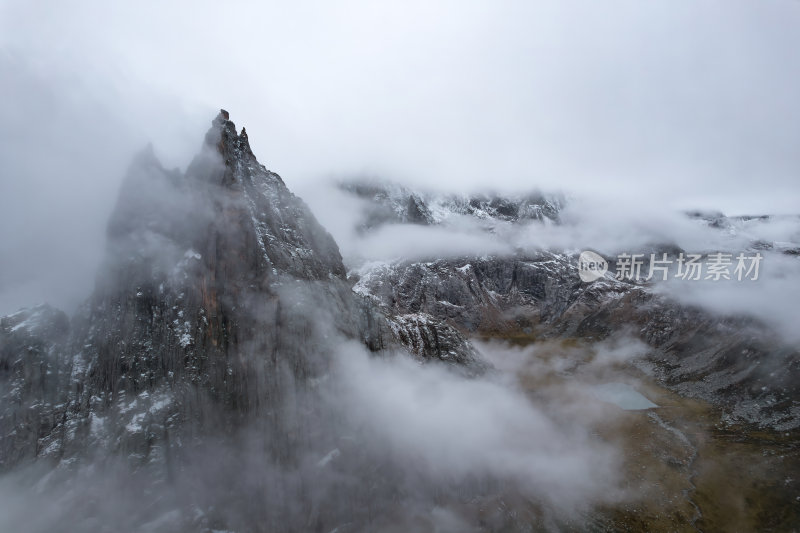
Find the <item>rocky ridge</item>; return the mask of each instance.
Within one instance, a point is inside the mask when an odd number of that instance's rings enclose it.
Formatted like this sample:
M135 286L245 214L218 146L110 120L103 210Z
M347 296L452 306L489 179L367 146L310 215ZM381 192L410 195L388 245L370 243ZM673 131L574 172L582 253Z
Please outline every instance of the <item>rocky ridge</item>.
M146 502L146 514L133 509L125 517L137 528L153 531L210 530L360 531L398 501L403 506L440 501L445 491L422 474L403 471L389 458L358 448L358 432L329 407L325 384L332 371L332 346L348 342L381 358L405 351L421 362L438 361L471 376L488 370L469 338L499 338L524 344L549 339L574 339L589 343L626 333L641 340L647 348L636 361L639 368L682 396L702 398L724 410L726 422L785 431L800 428L799 353L764 325L747 317L721 317L665 299L644 285L606 277L592 283L580 282L575 255L554 251L368 264L348 277L337 244L277 174L266 169L253 155L245 129L238 134L226 111L219 112L206 136L201 151L184 173L164 169L150 148L137 156L129 171L108 227L107 253L93 294L71 319L49 306L40 306L0 318L0 470L11 471L29 463L53 467L53 479L78 473L76 486L98 484L80 465L106 464L104 474L122 467L131 500ZM563 198L535 195L513 198L424 194L390 186L351 184L345 188L372 204L361 226L365 232L384 224L443 224L463 216L480 221L489 232L494 224L558 223ZM103 486L69 502L76 530L101 531L99 525L80 521L102 510ZM510 509L496 512L496 530L529 531L528 515ZM452 490L462 499L475 501L500 489L481 481ZM270 476L250 476L249 471L270 472Z
M470 337L507 339L521 344L546 339L581 339L590 343L623 333L639 339L649 348L635 363L672 390L687 396L701 398L724 409L727 422L750 424L781 430L800 428L800 353L796 346L786 343L768 326L748 316L719 316L699 308L683 305L658 294L647 284L615 279L611 273L590 284L579 280L576 255L542 251L537 253L510 257L479 257L425 261L398 261L386 263L371 263L355 273L359 278L353 290L371 299L389 313L425 313L439 318Z
M525 195L471 194L445 194L412 190L401 185L375 180L362 179L343 182L338 185L341 190L365 201L367 205L359 227L363 231L369 231L386 224L414 224L434 226L462 217L473 219L490 229L493 224L524 222L557 223L566 198L559 194L546 195L537 191Z
M234 456L254 447L264 450L252 459L267 469L283 471L291 465L302 470L244 484L250 493L265 498L276 489L272 483L311 482L317 471L304 463L339 448L343 429L326 421L337 414L328 410L319 385L328 378L336 345L349 341L383 357L405 350L421 361L437 360L475 373L486 367L459 331L427 315L405 316L389 315L352 291L336 242L318 223L304 202L290 192L281 178L256 161L244 129L239 134L226 111L219 112L206 136L201 151L184 173L164 169L149 147L135 158L124 181L108 227L107 251L92 295L72 318L47 306L26 309L0 320L0 470L9 471L27 464L48 464L72 483L85 464L100 461L115 465L120 459L144 480L138 498L167 513L190 504L198 511L188 522L185 514L153 530L200 529L218 524L248 530L264 526L298 532L359 517L347 502L378 500L382 488L329 490L323 499L301 497L302 486L284 488L283 497L317 506L317 510L287 508L275 500L254 516L250 507L237 514L230 486L253 465ZM361 468L378 468L353 452L337 459L346 483ZM213 444L219 466L199 473L195 466ZM167 483L184 488L186 497L153 492L152 484ZM80 506L75 501L75 530L95 528L81 521ZM195 478L200 476L220 487L211 490ZM232 458L217 458L228 448ZM102 505L88 496L86 505ZM99 512L82 508L87 517Z

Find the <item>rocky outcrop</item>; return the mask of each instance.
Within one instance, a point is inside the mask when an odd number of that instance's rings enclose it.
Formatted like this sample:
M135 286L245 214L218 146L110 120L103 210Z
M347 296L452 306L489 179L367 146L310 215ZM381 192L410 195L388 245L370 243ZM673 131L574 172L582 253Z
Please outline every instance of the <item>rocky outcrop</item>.
M256 161L244 129L239 134L224 110L213 121L201 151L184 173L164 169L149 147L137 156L129 169L108 226L107 252L92 295L72 319L48 307L38 307L3 318L0 326L0 468L6 470L34 458L64 468L95 458L121 457L134 472L146 472L147 485L185 477L212 442L222 449L242 451L242 440L262 450L257 460L267 468L286 468L331 451L343 430L332 424L318 386L331 371L332 351L342 342L353 342L369 351L390 354L408 348L419 359L454 362L478 371L484 367L460 332L434 320L419 322L389 317L371 301L353 293L336 242L316 220L304 202L290 192L281 178ZM287 530L305 530L306 509L283 509L278 504L269 506L260 517L248 517ZM328 503L336 509L324 516L325 525L344 518L345 507ZM265 480L253 484L254 493L266 494ZM309 482L313 471L292 478ZM358 455L352 455L351 471L358 467ZM186 491L201 490L190 483ZM234 481L217 471L226 483Z
M456 369L471 374L480 374L488 368L487 364L483 362L476 351L459 330L425 313L392 315L388 321L393 331L402 344L413 354L423 361L435 360L453 365Z
M469 336L496 337L525 343L548 338L572 338L592 341L623 333L638 337L651 348L637 364L674 390L688 396L700 397L726 410L728 422L743 422L783 429L800 427L800 353L797 348L786 344L765 325L745 316L721 317L697 308L687 307L655 294L645 285L616 280L610 275L591 283L582 283L578 274L576 256L541 251L528 256L467 258L429 261L374 264L361 271L355 289L391 313L404 314L422 313L436 317Z
M130 166L108 226L107 251L92 295L72 318L45 305L0 318L0 470L8 471L30 462L47 468L39 488L51 487L75 531L134 530L161 531L363 531L378 523L390 530L409 509L469 503L490 501L507 489L478 473L465 480L439 479L426 468L411 470L394 456L404 451L360 444L372 431L331 406L342 390L326 384L337 370L334 352L351 348L387 358L402 352L471 377L489 370L467 338L499 337L523 343L545 338L602 339L623 331L641 338L650 348L639 366L682 394L702 397L724 408L729 419L788 429L800 426L798 350L779 343L766 327L744 317L724 319L662 299L642 285L605 278L589 284L580 282L573 255L549 252L524 255L373 264L349 279L336 242L278 176L257 161L244 128L238 133L227 111L221 111L206 134L201 151L184 172L166 170L148 147ZM516 198L420 194L398 187L360 183L344 188L373 203L361 225L364 231L386 223L441 224L467 216L482 223L477 228L492 231L495 224L557 223L563 199L533 195ZM492 504L487 530L529 531L533 522L527 500L514 508ZM118 513L105 508L108 492L124 503Z
M64 373L69 371L68 363L61 354L60 349L69 332L69 321L65 314L45 304L31 309L25 309L0 319L0 471L48 452L42 448L42 442L56 424L56 409L63 392L60 387Z

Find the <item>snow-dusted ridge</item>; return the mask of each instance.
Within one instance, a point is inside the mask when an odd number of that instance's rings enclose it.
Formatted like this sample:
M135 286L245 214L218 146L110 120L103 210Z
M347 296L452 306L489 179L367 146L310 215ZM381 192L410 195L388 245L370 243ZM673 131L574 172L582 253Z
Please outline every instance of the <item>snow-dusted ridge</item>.
M417 190L413 190L399 184L374 180L354 180L339 182L339 188L344 191L368 202L368 208L361 223L362 229L367 230L391 223L408 223L428 225L444 224L459 217L469 217L486 224L501 222L536 221L548 224L557 223L559 219L559 214L565 203L564 195L557 194L545 194L533 191L527 194L509 195L501 195L492 193L456 194Z

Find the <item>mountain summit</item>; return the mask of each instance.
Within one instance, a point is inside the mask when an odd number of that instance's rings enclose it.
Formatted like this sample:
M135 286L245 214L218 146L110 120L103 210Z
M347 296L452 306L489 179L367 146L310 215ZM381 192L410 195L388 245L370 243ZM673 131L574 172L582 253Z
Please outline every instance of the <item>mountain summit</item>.
M410 258L364 264L348 277L337 243L281 178L256 160L244 127L239 133L226 110L219 111L186 172L166 170L149 146L132 159L108 224L106 249L94 290L72 318L45 304L0 318L0 474L0 501L5 481L37 488L19 530L51 531L66 523L72 531L212 532L509 531L596 529L621 530L642 522L639 500L603 509L617 486L616 471L623 465L634 488L645 471L670 477L674 491L651 498L649 524L666 520L671 531L700 519L692 487L707 451L680 417L700 416L679 406L688 397L705 406L702 423L746 427L775 432L766 445L781 450L780 475L797 460L789 452L800 423L799 350L750 317L717 315L670 300L645 284L607 276L590 284L580 281L575 255L559 250L518 250L503 256ZM382 225L444 226L466 220L483 233L514 225L527 228L559 224L563 198L535 193L517 198L426 195L398 187L360 183L342 187L368 203L360 231L380 231ZM676 407L633 418L581 397L609 389L597 380L623 375L625 383L608 383L616 392L641 381L660 394L645 410L681 397ZM623 461L610 451L624 422L638 425L627 445L639 446ZM494 355L498 370L485 363L464 335L493 342L476 344ZM794 510L793 481L779 480ZM499 340L527 347L518 351Z
M239 134L227 111L221 110L206 133L201 150L184 173L166 170L149 147L133 158L108 225L106 253L94 292L69 323L64 314L49 307L33 308L2 319L0 330L0 434L0 469L5 470L36 459L63 472L92 460L120 461L144 478L143 486L166 481L187 490L187 500L167 498L175 507L207 497L219 504L231 496L226 492L252 465L236 455L259 448L257 462L270 469L298 468L308 456L321 457L336 446L340 430L330 424L318 383L330 374L334 352L341 343L352 342L366 350L388 354L408 349L418 358L434 358L480 369L471 346L453 329L433 319L406 322L382 313L368 300L352 292L337 244L283 180L256 160L244 129ZM307 519L303 511L272 505L246 520L258 520L282 530L295 530ZM191 482L192 476L210 476L221 486L214 490ZM245 486L264 497L274 488L260 480ZM198 457L226 467L198 471ZM337 521L346 511L342 509L331 513Z

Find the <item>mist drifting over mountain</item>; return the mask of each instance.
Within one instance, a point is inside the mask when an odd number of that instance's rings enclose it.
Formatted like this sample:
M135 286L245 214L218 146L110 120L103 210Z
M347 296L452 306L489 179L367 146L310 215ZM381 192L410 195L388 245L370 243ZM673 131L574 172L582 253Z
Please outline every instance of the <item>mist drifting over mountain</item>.
M181 2L126 5L0 1L0 531L454 532L537 531L792 531L800 527L800 340L796 326L800 283L799 94L800 3L639 3L415 2L395 6L360 2L302 4Z

